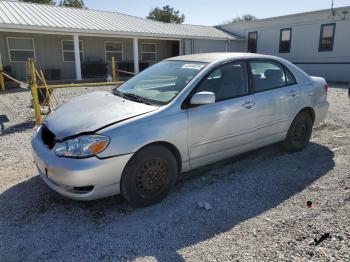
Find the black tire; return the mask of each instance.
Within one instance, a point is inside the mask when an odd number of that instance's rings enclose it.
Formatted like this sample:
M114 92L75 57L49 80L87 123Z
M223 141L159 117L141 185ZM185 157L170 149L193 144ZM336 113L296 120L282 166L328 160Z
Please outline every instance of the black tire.
M309 142L311 137L313 125L313 122L312 118L308 112L304 111L302 111L296 116L291 125L288 131L286 139L282 142L282 146L289 152L293 153L301 150L304 149Z
M138 207L151 205L160 201L170 192L176 181L179 170L176 159L172 152L163 146L159 145L152 145L146 147L135 153L135 154L128 163L125 168L121 179L121 193L126 200L133 206Z

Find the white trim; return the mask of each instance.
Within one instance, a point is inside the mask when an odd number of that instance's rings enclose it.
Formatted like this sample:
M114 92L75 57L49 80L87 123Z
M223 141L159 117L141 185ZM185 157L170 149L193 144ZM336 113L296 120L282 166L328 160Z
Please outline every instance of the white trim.
M248 21L244 21L237 23L237 25L246 24L247 24L251 25L255 23L257 24L266 22L266 21L282 19L294 17L304 16L306 17L315 14L319 14L323 13L327 14L327 18L331 10L329 9L321 9L323 10L318 10L306 12L299 13L286 15L278 16L271 17L254 20ZM350 6L342 6L344 7L340 7L334 8L335 13L336 12L338 12L349 9L350 7ZM343 20L343 16L342 15L340 16L334 18L337 18L339 22L339 20ZM219 26L222 27L229 25L231 25L234 23L230 23ZM318 20L321 21L325 21L323 20Z
M143 42L145 43L141 43L141 61L144 62L156 62L157 60L157 45L156 43L148 42ZM154 45L155 52L154 50L154 52L150 52L146 51L148 52L143 51L143 45L148 45L146 44L150 45ZM143 60L143 54L154 54L155 56L155 60Z
M139 73L139 51L138 38L133 38L133 55L134 69L134 73Z
M177 40L179 43L179 52L178 56L182 56L183 54L182 41L181 40Z
M170 40L188 39L213 40L246 40L243 38L237 38L233 36L221 37L200 36L182 35L178 35L168 34L170 35L162 34L150 34L136 33L121 31L104 31L100 30L78 29L74 29L54 27L45 27L22 25L0 24L0 31L28 33L47 34L72 35L77 33L81 36L93 36L121 38L132 38L137 37L140 39L147 39Z
M74 59L75 57L74 65L75 63L76 80L80 81L81 80L82 80L81 64L81 60L80 53L81 55L80 46L79 35L75 34L73 37L74 47ZM83 50L83 45L82 48Z
M107 60L107 53L121 53L122 57L122 61L124 61L124 46L122 41L104 41L104 45L105 57L105 61L108 62L113 62L110 60L111 61ZM120 51L107 51L106 48L106 43L116 43L121 44L122 48L122 50ZM119 62L121 62L120 60Z
M34 60L36 60L35 44L34 39L35 38L23 37L7 37L7 49L9 58L9 62L14 63L24 63L27 61L13 61L11 57L11 52L9 51L29 51L34 53ZM32 42L33 49L14 49L10 48L9 41L9 39L24 39L31 40Z
M74 54L74 47L73 47L73 50L68 50L64 51L63 48L63 43L64 41L68 41L73 42L73 46L74 46L74 41L75 40L67 39L61 39L61 45L62 61L65 62L75 62L75 60L71 61L66 61L64 58L64 53L66 52L70 52ZM84 61L84 47L83 40L79 40L79 44L81 41L82 48L83 49L79 51L82 53L82 61Z

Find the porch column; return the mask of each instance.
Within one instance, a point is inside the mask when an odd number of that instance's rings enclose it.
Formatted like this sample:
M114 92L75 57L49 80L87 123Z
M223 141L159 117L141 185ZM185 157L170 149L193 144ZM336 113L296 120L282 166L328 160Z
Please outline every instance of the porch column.
M139 51L138 42L138 38L133 38L133 49L134 65L134 73L139 73Z
M179 40L179 54L177 55L182 56L183 55L185 50L184 49L185 44L184 43L182 40Z
M80 53L79 46L79 35L75 34L73 36L74 48L75 66L76 76L76 80L82 80L81 69Z
M4 77L1 73L3 72L3 68L1 54L0 52L0 88L1 90L5 90L5 86Z

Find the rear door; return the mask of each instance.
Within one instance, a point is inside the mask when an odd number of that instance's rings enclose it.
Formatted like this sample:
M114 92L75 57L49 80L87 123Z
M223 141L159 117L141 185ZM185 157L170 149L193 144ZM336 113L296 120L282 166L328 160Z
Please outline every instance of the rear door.
M256 112L254 96L248 92L247 69L245 62L231 62L223 65L215 69L201 81L192 93L204 91L213 92L216 96L216 103L188 108L188 139L190 160L192 167L194 167L228 157L249 147L254 140L254 136L256 116Z
M256 122L257 127L256 138L258 140L263 140L268 141L270 138L272 143L275 140L280 140L288 129L291 119L295 114L298 104L299 89L295 78L290 71L278 62L270 60L258 60L254 61L250 61L250 65L251 73L255 95L255 99L257 115Z

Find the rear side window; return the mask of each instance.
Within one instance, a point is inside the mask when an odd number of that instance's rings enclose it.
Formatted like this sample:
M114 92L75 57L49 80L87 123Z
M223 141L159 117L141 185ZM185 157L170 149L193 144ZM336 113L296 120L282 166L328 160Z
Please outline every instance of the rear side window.
M237 62L232 63L228 63L221 66L211 72L199 85L196 89L196 92L200 92L204 91L213 92L216 97L216 101L222 101L228 99L245 95L248 93L247 80L247 72L245 63Z
M286 80L286 84L288 85L292 85L296 84L296 82L295 78L289 70L285 68L284 72L285 70Z
M269 62L261 61L255 61L250 63L255 91L255 92L259 92L271 89L282 87L284 86L296 84L295 79L291 72L278 63Z

